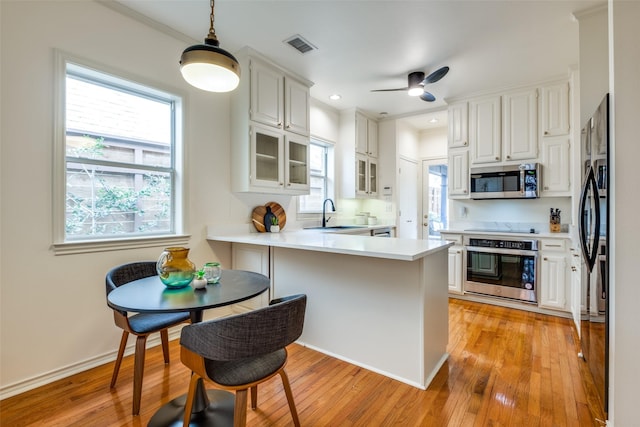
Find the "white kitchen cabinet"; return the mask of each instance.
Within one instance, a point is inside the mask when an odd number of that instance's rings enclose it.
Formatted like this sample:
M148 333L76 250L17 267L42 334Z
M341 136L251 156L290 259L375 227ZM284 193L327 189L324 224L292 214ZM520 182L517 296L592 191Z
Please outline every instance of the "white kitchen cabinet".
M378 157L378 126L376 121L367 117L363 114L359 112L355 112L356 136L356 153L364 154L371 157Z
M475 164L501 162L501 150L502 141L501 134L501 97L498 95L476 99L469 101L469 135L471 154L471 162Z
M469 198L469 149L448 149L449 194L449 198Z
M541 133L543 137L562 135L568 135L570 131L570 110L569 83L565 81L555 84L547 85L541 89L541 106L540 110L541 118Z
M252 121L299 134L308 136L310 132L310 100L309 87L288 76L281 70L275 68L259 60L251 58L249 72L251 77L250 90L250 117Z
M564 239L541 239L540 264L540 274L538 282L539 288L539 307L567 311L571 311L571 306L567 298L570 294L567 290L569 283L568 266L568 254L566 248L566 244Z
M264 275L270 278L270 259L268 246L263 246L239 243L232 243L232 269L249 271L259 273ZM270 300L270 290L264 293L246 301L233 305L231 310L235 313L240 313L248 311L268 305Z
M365 197L376 197L378 192L377 190L378 186L378 168L377 159L358 153L356 156L356 196Z
M310 135L310 94L309 87L291 78L285 77L285 101L284 105L285 109L285 130L291 132L306 136Z
M498 163L527 160L535 161L538 155L538 122L537 89L522 89L470 101L469 106L470 115L469 122L470 134L471 160L472 164Z
M290 73L278 67L249 48L244 48L237 56L242 70L247 70L242 73L240 85L231 95L231 160L232 166L231 187L233 192L246 192L293 195L308 194L310 190L309 151L309 89L311 83L295 77Z
M538 154L538 93L537 89L526 89L505 93L502 97L502 143L503 151L501 160L506 162L520 160L532 160L537 158Z
M571 166L570 143L568 136L561 136L559 137L550 137L542 138L541 144L542 154L542 189L541 196L545 197L556 196L571 196Z
M460 102L449 106L448 111L448 147L453 148L468 147L469 143L468 132L468 102Z
M349 198L375 198L378 194L379 171L378 164L378 123L356 109L341 112L339 156L340 179L342 188L342 197Z
M249 111L251 120L260 123L281 129L283 125L284 109L284 76L282 72L258 60L251 59L249 71L250 77L250 107Z
M454 246L449 248L448 253L448 285L450 293L461 294L463 293L463 246Z
M264 126L254 125L250 130L251 151L250 149L251 162L250 169L251 189L258 192L262 189L268 189L289 194L306 194L309 190L309 143L308 139L295 134L287 133L282 133Z

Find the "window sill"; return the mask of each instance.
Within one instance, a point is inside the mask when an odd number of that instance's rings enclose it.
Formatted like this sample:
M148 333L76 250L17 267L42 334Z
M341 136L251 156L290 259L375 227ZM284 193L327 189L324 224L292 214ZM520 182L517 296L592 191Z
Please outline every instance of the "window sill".
M176 235L174 236L161 236L147 237L129 238L99 241L100 240L57 243L53 244L51 247L55 255L65 255L87 253L112 251L126 249L132 249L162 246L183 245L188 245L191 235Z

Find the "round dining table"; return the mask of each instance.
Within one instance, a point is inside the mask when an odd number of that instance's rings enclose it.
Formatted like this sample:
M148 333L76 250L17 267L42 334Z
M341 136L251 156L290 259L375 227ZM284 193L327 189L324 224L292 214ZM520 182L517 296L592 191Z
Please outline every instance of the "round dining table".
M108 305L116 310L144 313L190 312L191 323L202 322L204 310L233 304L247 300L259 295L268 290L270 285L269 278L259 273L237 270L224 270L218 284L208 284L204 289L194 289L189 286L178 289L166 288L157 275L133 281L123 285L110 292L107 298ZM197 386L190 426L233 426L234 394L221 390L206 390L201 378ZM154 414L149 422L148 427L171 426L181 426L183 422L184 407L186 400L186 393L164 405Z

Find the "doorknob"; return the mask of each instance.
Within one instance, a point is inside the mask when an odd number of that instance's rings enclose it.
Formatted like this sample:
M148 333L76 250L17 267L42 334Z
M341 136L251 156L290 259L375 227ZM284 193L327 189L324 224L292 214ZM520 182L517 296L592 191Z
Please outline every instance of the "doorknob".
M423 223L423 226L427 227L428 225L428 223Z

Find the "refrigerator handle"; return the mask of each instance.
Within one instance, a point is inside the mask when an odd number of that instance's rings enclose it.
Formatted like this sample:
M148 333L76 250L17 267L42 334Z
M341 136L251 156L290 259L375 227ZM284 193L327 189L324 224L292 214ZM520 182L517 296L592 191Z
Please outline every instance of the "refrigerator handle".
M591 247L589 247L588 237L586 228L587 226L584 216L587 200L590 190L593 197L598 197L597 187L593 167L590 166L582 190L580 199L579 210L581 217L579 223L579 228L580 242L583 254L587 264L588 271L591 272L595 264L599 239L600 218L599 203L594 203L594 218L595 226L594 230L595 234L593 238Z
M590 257L591 271L595 265L598 255L599 249L600 227L600 222L601 218L599 198L599 192L598 187L593 167L589 175L590 185L593 195L595 216L594 233Z

